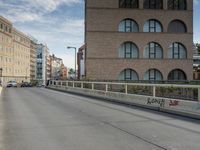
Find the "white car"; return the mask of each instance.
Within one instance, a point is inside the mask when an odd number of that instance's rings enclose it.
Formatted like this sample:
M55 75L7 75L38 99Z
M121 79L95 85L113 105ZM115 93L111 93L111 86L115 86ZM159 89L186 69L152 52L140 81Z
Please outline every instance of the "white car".
M17 87L17 82L15 81L10 81L7 83L7 87Z

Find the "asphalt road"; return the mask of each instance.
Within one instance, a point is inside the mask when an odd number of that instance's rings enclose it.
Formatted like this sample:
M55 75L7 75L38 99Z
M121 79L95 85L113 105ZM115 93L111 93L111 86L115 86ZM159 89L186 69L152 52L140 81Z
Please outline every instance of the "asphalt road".
M11 88L3 91L0 101L0 150L200 150L200 121L144 109L119 105L95 99L68 94L41 88Z

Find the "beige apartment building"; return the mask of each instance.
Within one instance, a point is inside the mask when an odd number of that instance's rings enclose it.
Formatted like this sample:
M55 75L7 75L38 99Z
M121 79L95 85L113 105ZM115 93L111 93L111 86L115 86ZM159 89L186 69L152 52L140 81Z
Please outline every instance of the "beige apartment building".
M193 0L86 0L85 20L86 20L85 34L86 52L85 64L86 70L86 78L93 80L175 80L192 80L193 64L193 56L192 52L193 48Z
M7 83L9 81L14 80L18 82L26 81L30 81L30 40L26 35L14 28L13 29L12 23L5 18L1 16L0 17L0 69L2 69L2 75L1 80L3 84Z
M2 71L1 77L1 81L4 82L8 81L12 79L14 73L13 68L14 62L13 55L14 57L14 52L12 38L12 23L6 19L0 16L0 67Z
M13 39L14 57L14 77L15 77L17 82L20 82L25 81L30 82L30 46L31 42L29 38L26 35L14 28L13 29Z

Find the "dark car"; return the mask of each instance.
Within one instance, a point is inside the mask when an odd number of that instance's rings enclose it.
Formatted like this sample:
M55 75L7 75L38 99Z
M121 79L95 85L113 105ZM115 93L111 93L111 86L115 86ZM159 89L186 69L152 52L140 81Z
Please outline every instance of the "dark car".
M23 82L20 87L32 87L32 84L27 82Z

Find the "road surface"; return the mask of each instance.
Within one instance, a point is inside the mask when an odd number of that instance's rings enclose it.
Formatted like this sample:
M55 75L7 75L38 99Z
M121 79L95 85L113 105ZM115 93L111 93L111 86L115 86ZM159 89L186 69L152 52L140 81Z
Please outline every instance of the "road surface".
M124 106L107 102L92 98L83 97L41 88L11 88L3 91L0 101L0 150L200 150L200 121L144 109L133 107Z

